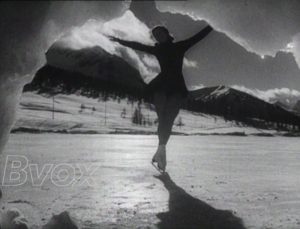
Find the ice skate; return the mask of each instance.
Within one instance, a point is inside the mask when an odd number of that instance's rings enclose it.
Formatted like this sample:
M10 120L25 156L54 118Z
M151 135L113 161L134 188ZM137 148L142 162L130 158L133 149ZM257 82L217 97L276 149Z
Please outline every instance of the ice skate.
M162 175L165 171L166 167L166 152L165 145L160 145L157 150L155 154L152 159L152 164L156 170L158 170Z

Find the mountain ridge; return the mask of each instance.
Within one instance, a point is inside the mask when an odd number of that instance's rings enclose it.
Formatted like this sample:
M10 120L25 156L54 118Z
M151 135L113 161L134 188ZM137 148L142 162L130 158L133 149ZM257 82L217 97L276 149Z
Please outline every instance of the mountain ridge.
M221 86L207 87L189 92L189 97L182 109L221 116L228 120L234 120L248 124L253 126L257 125L264 128L288 128L296 130L300 123L300 117L293 113L273 104L268 103L256 97L241 91L222 85ZM35 91L40 94L77 94L89 97L96 98L104 94L112 94L122 98L128 97L134 100L139 100L143 99L144 91L146 86L145 82L138 88L119 83L116 79L107 81L100 77L96 78L87 76L77 72L72 72L54 67L50 65L46 65L38 71L33 81L29 84L25 86L24 91Z

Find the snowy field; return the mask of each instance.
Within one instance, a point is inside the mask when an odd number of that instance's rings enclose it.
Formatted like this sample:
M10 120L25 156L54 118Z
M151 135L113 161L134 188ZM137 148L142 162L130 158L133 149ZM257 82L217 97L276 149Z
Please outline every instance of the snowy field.
M137 102L131 103L125 99L121 100L114 100L110 99L106 102L99 100L76 95L67 95L59 94L54 97L44 96L31 92L27 92L22 94L21 100L17 114L17 121L13 129L15 131L43 132L76 133L129 133L133 134L140 133L155 133L157 129L157 125L155 122L157 116L153 108L149 110L149 105L144 103L141 106L141 112L146 121L150 121L151 125L137 125L132 123L132 118L135 111L138 106ZM248 135L255 134L268 134L277 135L281 133L274 130L264 130L246 126L229 121L226 122L222 117L192 112L181 110L174 124L173 132L184 134L244 134ZM178 125L181 118L182 126Z
M7 155L24 155L30 164L37 164L31 169L38 168L39 178L34 172L31 179L28 167L23 170L28 175L25 185L3 187L4 200L1 207L9 208L16 207L22 211L33 228L38 228L51 218L52 214L59 213L66 210L79 221L83 228L190 228L193 224L194 228L243 228L239 222L239 217L243 220L245 228L283 228L287 229L300 228L300 169L299 138L274 137L270 138L250 136L246 137L212 136L172 136L168 146L168 176L156 177L157 173L149 163L158 141L154 135L76 135L43 133L45 134L12 134L1 159L2 176L6 165L6 179L13 160L6 161ZM74 177L64 173L56 174L57 170L42 170L44 164L57 166L63 164L72 166L75 170ZM78 181L68 185L57 185L57 177ZM92 173L83 170L91 167L94 168ZM43 183L41 177L45 177Z

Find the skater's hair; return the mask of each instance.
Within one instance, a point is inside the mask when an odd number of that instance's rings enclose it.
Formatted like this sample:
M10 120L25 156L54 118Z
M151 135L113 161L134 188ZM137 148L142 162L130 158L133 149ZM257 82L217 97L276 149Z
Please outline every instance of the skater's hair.
M158 25L159 26L155 26L152 30L152 33L155 38L157 34L158 33L162 32L168 35L169 39L169 41L173 41L174 39L174 37L169 33L168 29L164 26Z

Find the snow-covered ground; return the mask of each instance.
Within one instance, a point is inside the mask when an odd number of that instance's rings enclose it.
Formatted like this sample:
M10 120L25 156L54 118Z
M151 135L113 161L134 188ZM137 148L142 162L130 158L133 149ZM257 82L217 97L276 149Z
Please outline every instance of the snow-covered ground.
M125 99L121 100L115 100L109 99L106 103L97 99L93 99L81 96L74 95L57 95L54 97L44 96L31 92L27 92L22 95L17 115L17 121L13 130L51 132L78 133L148 133L155 133L157 128L155 121L157 117L154 109L149 109L148 104L142 104L141 111L146 120L153 124L144 126L132 124L133 113L137 107L137 102L131 103ZM238 125L234 122L225 122L222 117L208 115L200 113L195 113L184 110L181 110L174 125L173 131L177 133L188 134L230 134L234 133L247 134L259 134L263 133L276 134L275 130L264 130ZM183 124L182 126L175 125L181 120ZM125 111L122 119L121 115L124 109ZM81 109L82 104L85 108Z
M214 136L172 136L168 146L168 176L156 178L157 173L149 163L158 140L152 135L98 135L80 134L76 135L45 133L41 134L27 134L12 134L1 159L2 175L7 155L23 155L28 159L28 163L33 164L32 171L36 168L46 177L41 186L33 186L28 167L24 170L28 175L25 185L3 187L4 200L1 205L7 208L16 207L22 211L34 229L50 219L52 214L66 210L79 221L83 228L172 228L188 228L193 224L197 224L197 228L239 228L238 218L242 219L246 228L286 228L291 229L300 227L300 165L299 142L297 138L274 137L273 138L250 136L246 137ZM85 181L90 178L89 183L61 186L55 185L57 181L56 171L47 174L47 169L41 170L44 164L60 166L63 162L76 168L75 177ZM82 172L84 168L92 167L96 168L95 173ZM34 183L41 181L33 172ZM59 178L63 179L67 173L61 173ZM233 226L225 227L227 221ZM10 169L11 159L6 167ZM231 210L226 212L220 210Z

